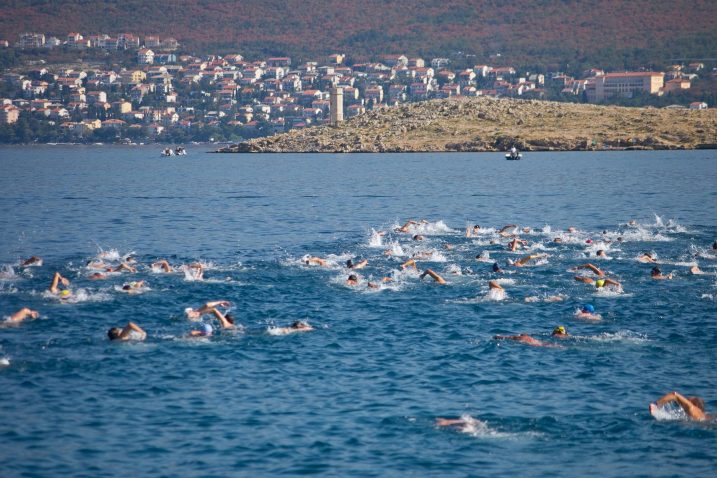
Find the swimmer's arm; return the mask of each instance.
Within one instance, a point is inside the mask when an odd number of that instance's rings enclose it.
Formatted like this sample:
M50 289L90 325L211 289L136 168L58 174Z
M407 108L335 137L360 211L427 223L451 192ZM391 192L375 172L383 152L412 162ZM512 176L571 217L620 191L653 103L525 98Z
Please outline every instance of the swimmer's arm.
M576 276L573 278L577 281L578 281L590 284L594 283L594 281L592 278L580 276ZM605 279L606 281L607 283L607 279Z
M208 310L219 306L226 307L230 305L230 301L224 300L221 300L217 301L213 301L207 302L203 308Z
M132 322L128 322L127 326L124 327L120 335L120 339L127 339L130 335L132 331L133 331L137 332L146 336L146 332L140 327L136 324Z
M621 287L621 284L618 282L614 280L607 278L605 278L605 284L613 285L617 287Z
M592 264L588 263L577 267L579 269L588 269L590 270L594 273L599 276L603 276L604 272Z
M428 275L440 284L446 284L446 281L439 275L430 269L426 269L421 275L420 278L422 279L427 275Z
M212 310L211 308L211 312L221 323L223 328L234 328L234 325L229 322L226 318L220 311L215 308L213 308Z
M498 232L501 233L502 233L511 228L515 228L518 226L514 224L510 224L505 226Z
M694 420L705 420L705 413L696 406L685 397L677 392L671 392L660 398L656 403L656 404L660 406L673 401L677 402L686 413Z
M439 426L448 426L463 425L465 424L465 420L461 419L452 419L440 418L436 418L436 425Z

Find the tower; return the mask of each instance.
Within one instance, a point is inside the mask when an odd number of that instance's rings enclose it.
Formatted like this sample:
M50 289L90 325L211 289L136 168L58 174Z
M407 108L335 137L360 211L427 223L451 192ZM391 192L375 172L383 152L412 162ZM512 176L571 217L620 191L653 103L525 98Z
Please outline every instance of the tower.
M343 121L343 89L339 87L334 87L330 89L330 122L331 126L336 126Z

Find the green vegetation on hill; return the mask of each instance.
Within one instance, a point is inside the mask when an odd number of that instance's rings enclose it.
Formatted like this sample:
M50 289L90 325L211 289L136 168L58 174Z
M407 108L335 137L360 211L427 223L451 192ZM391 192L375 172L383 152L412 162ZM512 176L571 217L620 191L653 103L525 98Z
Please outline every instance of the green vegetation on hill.
M570 72L589 66L616 69L666 64L671 58L696 58L714 55L717 50L717 30L713 27L717 12L717 2L710 0L415 0L337 0L330 2L315 0L179 0L172 2L148 2L144 0L5 0L0 6L0 32L11 42L23 31L41 31L63 38L71 31L117 33L156 34L175 37L192 52L240 52L248 56L287 54L298 60L338 51L348 52L357 59L397 52L427 57L451 55L468 61L533 65Z

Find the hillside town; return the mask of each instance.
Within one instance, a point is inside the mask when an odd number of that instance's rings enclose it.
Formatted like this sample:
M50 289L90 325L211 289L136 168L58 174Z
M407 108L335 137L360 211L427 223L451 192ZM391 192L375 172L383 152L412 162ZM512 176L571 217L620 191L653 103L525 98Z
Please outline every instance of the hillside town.
M85 36L71 31L64 39L37 33L23 33L17 42L1 41L0 47L23 49L101 50L131 52L133 63L115 69L57 66L41 63L3 72L0 105L0 142L41 142L230 141L267 135L329 123L332 119L332 96L341 100L341 112L334 111L333 122L359 115L369 110L437 98L491 96L601 103L640 95L673 96L689 91L696 80L717 77L717 72L698 62L672 64L666 71L607 72L597 68L585 71L579 79L561 72L537 73L503 65L500 58L493 58L494 65L480 64L457 68L449 57L427 59L397 54L383 55L370 62L353 62L343 51L310 61L294 62L289 56L250 60L238 53L196 56L182 53L176 39L150 35L143 38L130 33ZM674 108L704 109L711 106L701 100L685 104L670 104ZM23 117L28 127L12 129Z

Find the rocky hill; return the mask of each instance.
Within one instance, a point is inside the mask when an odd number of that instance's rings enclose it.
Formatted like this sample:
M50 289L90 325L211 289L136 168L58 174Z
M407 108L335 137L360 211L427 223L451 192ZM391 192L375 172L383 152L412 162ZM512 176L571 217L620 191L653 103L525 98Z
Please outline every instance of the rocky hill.
M614 107L527 100L479 98L443 99L372 111L344 122L337 127L321 126L252 140L225 148L218 152L381 152L502 151L515 144L520 150L582 150L626 148L637 149L687 149L717 146L717 109L699 110Z

